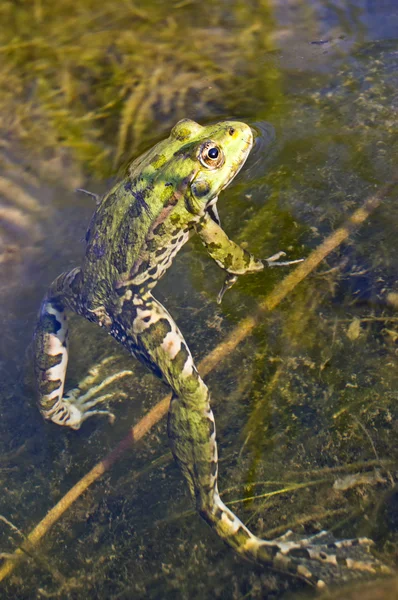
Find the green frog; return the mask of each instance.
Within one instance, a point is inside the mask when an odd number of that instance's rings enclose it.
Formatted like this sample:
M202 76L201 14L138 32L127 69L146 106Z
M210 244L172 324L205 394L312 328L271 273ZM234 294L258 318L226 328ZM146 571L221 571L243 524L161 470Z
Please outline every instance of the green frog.
M35 363L39 393L39 406L44 419L77 430L88 417L100 414L113 415L106 409L96 407L107 395L95 398L92 390L83 395L79 387L64 394L64 385L68 356L68 331L65 310L69 309L102 327L171 388L172 393L168 421L168 434L173 454L186 479L198 512L220 537L241 555L252 561L292 573L321 588L327 580L345 576L350 569L375 572L381 564L368 553L369 539L335 541L322 534L302 539L289 533L275 540L264 540L255 536L221 500L217 485L218 462L215 425L208 388L199 374L187 344L172 317L152 294L152 290L170 266L177 253L193 234L198 235L208 253L225 273L225 281L218 298L219 302L240 275L258 272L272 266L288 265L298 261L278 262L282 252L268 259L259 259L229 239L221 226L216 204L219 194L227 187L245 163L253 144L253 133L249 126L240 122L230 121L204 126L186 118L175 125L168 137L128 165L125 177L100 199L86 234L86 249L83 265L59 276L50 287L43 301L35 334Z

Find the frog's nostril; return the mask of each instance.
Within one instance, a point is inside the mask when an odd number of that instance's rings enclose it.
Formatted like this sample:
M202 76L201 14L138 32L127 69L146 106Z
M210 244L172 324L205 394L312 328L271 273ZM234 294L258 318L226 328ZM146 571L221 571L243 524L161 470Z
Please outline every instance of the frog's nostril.
M236 130L232 127L230 127L229 129L229 133L232 137L234 135L235 131Z

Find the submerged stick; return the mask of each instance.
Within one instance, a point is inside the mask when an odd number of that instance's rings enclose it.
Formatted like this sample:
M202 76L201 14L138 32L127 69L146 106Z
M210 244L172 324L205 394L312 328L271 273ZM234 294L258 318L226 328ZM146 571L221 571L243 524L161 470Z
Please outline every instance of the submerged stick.
M356 230L360 227L398 183L398 179L395 179L365 201L363 205L355 211L345 224L334 232L273 290L259 303L258 308L254 315L247 317L231 331L226 340L220 344L198 364L201 376L206 376L247 337L264 314L276 308L296 286L312 272L319 264L327 256L334 250ZM30 551L39 544L40 540L82 493L112 467L115 462L167 414L171 395L164 398L140 420L111 452L91 469L84 477L80 479L58 503L51 509L26 538ZM23 543L13 555L13 560L6 560L0 570L0 581L6 578L14 569L25 555Z

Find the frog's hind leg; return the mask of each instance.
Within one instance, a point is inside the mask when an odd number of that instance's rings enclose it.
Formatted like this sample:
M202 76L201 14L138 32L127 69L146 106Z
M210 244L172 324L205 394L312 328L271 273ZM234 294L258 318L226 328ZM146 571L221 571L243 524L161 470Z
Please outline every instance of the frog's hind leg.
M39 392L39 407L44 418L52 421L56 424L78 429L87 418L97 414L106 414L112 421L115 417L107 410L92 410L95 405L110 398L112 394L96 395L104 388L117 379L131 373L131 371L123 371L107 378L98 385L92 386L99 375L98 370L95 366L80 385L64 395L64 387L68 358L68 327L66 309L71 309L79 314L81 308L77 302L77 290L80 278L80 269L75 269L71 272L62 274L52 285L42 303L34 337L35 369ZM88 392L83 393L86 388Z
M145 297L128 300L118 321L110 332L154 372L169 384L173 391L169 413L168 430L172 451L184 474L196 503L197 510L224 541L249 560L289 572L321 588L330 580L347 577L347 572L351 570L368 573L376 572L382 565L367 552L371 540L336 541L324 534L311 538L302 538L289 535L273 540L263 540L254 535L221 500L217 485L217 449L214 417L210 406L208 389L198 373L184 338L168 312L149 293Z

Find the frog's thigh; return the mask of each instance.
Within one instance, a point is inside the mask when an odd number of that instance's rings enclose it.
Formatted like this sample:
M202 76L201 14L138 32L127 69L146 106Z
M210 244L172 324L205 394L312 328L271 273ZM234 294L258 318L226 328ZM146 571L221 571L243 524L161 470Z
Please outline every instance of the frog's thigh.
M77 268L69 272L61 274L50 287L42 303L34 337L35 369L38 385L38 398L40 410L45 419L50 420L59 425L78 429L84 420L93 415L106 414L111 420L114 416L107 410L91 410L95 405L110 398L111 394L93 397L102 389L117 379L131 373L130 371L123 371L105 379L97 386L92 385L99 376L98 369L94 368L90 370L89 374L79 386L64 394L64 387L66 371L68 360L68 329L65 309L69 309L86 317L80 298L81 270ZM84 388L88 388L87 392L83 394Z
M130 330L124 334L115 336L128 346L133 353L156 374L168 383L174 392L170 407L168 429L172 450L186 477L191 490L195 490L196 497L201 498L200 505L209 503L208 494L214 493L217 474L217 450L215 438L215 427L213 414L210 408L208 388L200 377L186 342L171 316L161 304L151 296L142 301L130 326Z
M126 328L127 323L124 319L124 328L126 335L120 340L143 362L160 377L164 379L178 395L188 393L190 388L193 392L206 387L200 378L187 345L178 327L169 313L153 296L148 294L144 299L136 300L137 304L131 324ZM123 322L123 310L120 321Z

